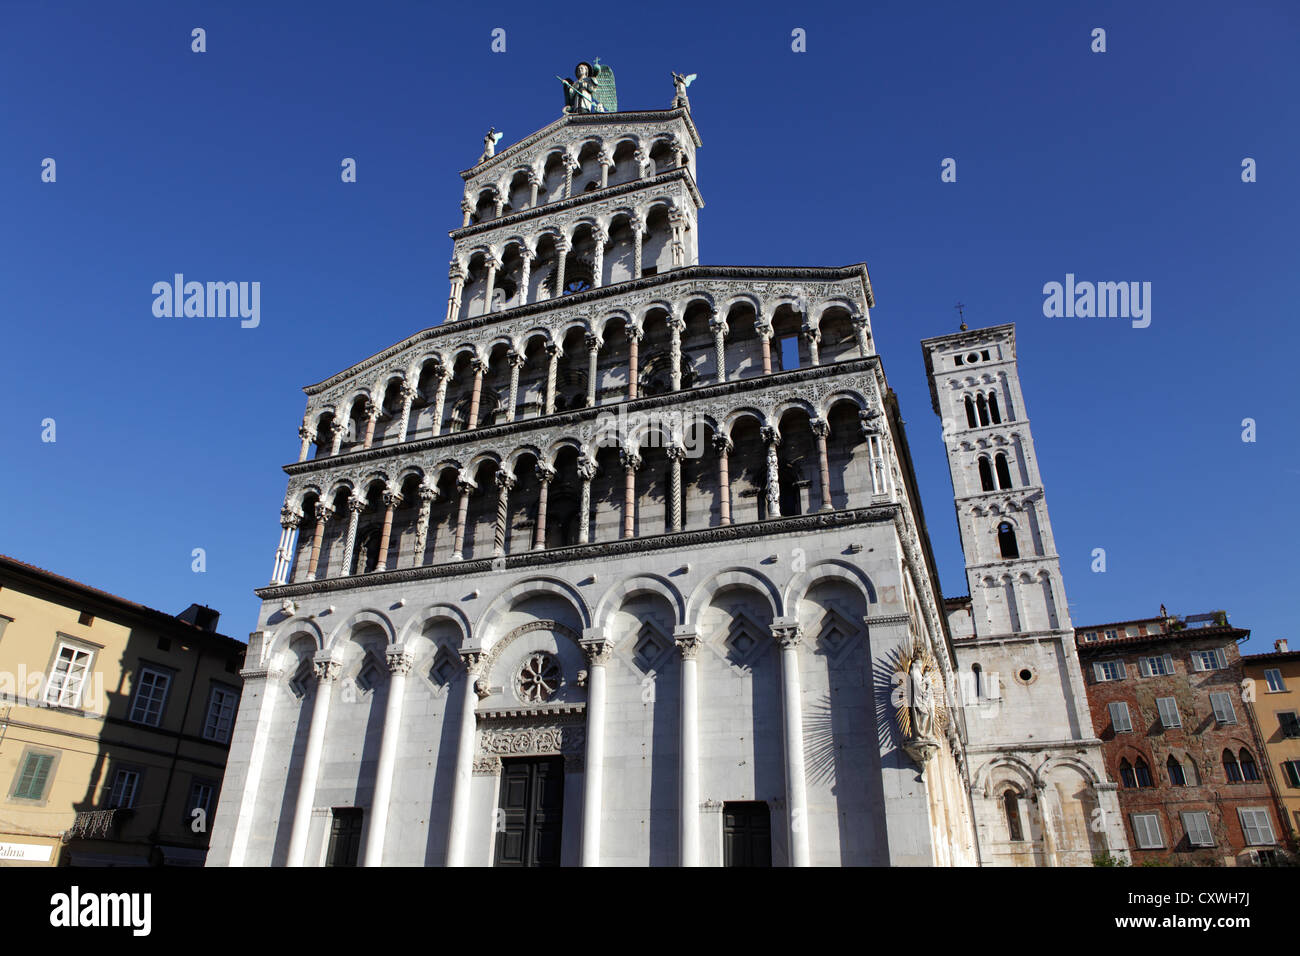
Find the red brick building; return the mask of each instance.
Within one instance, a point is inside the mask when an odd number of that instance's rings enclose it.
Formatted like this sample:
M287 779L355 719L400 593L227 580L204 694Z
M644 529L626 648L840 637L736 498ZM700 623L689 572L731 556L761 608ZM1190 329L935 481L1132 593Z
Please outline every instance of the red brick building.
M1151 860L1177 865L1247 865L1274 861L1282 849L1276 797L1266 781L1263 764L1268 759L1242 695L1243 668L1238 646L1251 632L1229 625L1223 611L1180 618L1165 615L1161 617L1076 627L1076 641L1095 729L1102 742L1107 772L1120 785L1119 798L1135 866Z

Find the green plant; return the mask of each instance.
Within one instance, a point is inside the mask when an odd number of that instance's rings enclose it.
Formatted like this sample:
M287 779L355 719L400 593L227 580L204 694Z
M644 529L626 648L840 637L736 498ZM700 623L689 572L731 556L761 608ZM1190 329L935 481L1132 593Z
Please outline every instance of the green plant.
M1130 865L1127 861L1122 858L1114 856L1107 852L1094 857L1092 862L1095 867L1122 867Z

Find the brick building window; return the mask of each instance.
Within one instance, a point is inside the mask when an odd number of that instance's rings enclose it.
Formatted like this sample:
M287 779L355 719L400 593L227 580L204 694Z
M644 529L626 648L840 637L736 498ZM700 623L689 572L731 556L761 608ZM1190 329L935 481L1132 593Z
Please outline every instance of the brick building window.
M1231 750L1225 749L1222 758L1225 775L1227 782L1242 782L1242 772L1237 760Z
M1136 845L1140 849L1158 849L1164 847L1163 837L1159 821L1159 815L1154 813L1136 813L1131 816Z
M1268 845L1275 845L1275 839L1267 811L1262 808L1239 808L1238 811L1246 844L1251 846Z
M1260 781L1259 771L1251 753L1245 749L1240 750L1240 767L1243 781Z
M1161 676L1168 676L1174 673L1171 655L1166 654L1160 656L1142 657L1139 662L1140 672L1142 677Z
M1177 706L1176 699L1172 697L1156 698L1156 701L1159 715L1162 726L1166 728L1178 728L1182 727L1181 718Z
M1120 680L1126 678L1126 670L1123 660L1110 660L1094 662L1094 677L1097 682Z
M1222 692L1210 693L1210 699L1216 721L1221 724L1236 724L1237 720L1231 697L1228 693Z
M1186 786L1187 780L1182 765L1172 755L1168 758L1166 767L1171 785L1180 787Z
M1215 649L1194 651L1191 656L1194 671L1208 671L1226 668L1226 660L1222 649L1216 648Z
M1114 733L1132 732L1132 725L1127 703L1122 701L1108 703L1108 709Z
M1184 826L1190 845L1206 847L1215 846L1207 811L1189 811L1181 814Z
M1135 763L1134 768L1134 773L1138 787L1152 787L1153 783L1149 767L1143 758L1139 757Z
M1137 784L1133 768L1127 759L1123 759L1119 766L1122 787L1130 789L1136 788Z

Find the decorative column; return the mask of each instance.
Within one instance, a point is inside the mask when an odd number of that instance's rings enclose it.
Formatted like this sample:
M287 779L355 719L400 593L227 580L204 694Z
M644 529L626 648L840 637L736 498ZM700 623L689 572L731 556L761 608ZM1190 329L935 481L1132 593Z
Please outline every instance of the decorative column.
M635 497L636 493L635 478L636 470L641 466L641 459L636 448L630 450L626 449L620 449L620 459L625 469L625 487L623 517L623 538L630 538L635 536Z
M386 570L388 549L390 541L393 518L395 509L402 502L402 496L396 491L386 489L382 495L385 511L379 546L378 558L375 571L381 572Z
M853 327L859 350L860 357L867 357L870 351L869 336L867 331L868 321L868 317L865 314L861 315L854 315L851 320Z
M493 191L494 214L494 218L500 218L502 214L505 202L505 198L498 189Z
M475 709L479 699L489 694L481 675L483 656L480 652L461 651L461 656L466 668L465 684L462 704L450 816L446 866L452 867L464 866L466 841L469 821L469 805L473 763L476 746L477 719Z
M556 258L554 298L559 298L564 294L565 286L565 271L567 254L571 247L568 238L562 236L555 242L556 252Z
M507 356L507 360L510 370L510 380L506 413L506 421L511 422L515 420L517 409L517 399L519 384L520 370L526 363L525 356L511 349Z
M796 622L787 618L774 622L772 628L773 636L780 644L786 790L791 865L804 868L810 865L801 702L801 686L799 668L799 647L801 632Z
M470 407L468 413L465 429L470 430L478 427L478 419L483 381L486 364L477 354L469 362L471 368L474 373L474 380L472 388Z
M775 427L765 425L761 430L761 436L767 447L766 454L766 487L767 518L780 517L779 478L779 465L777 449L780 442L780 436Z
M313 659L313 672L317 682L316 691L310 722L308 740L301 773L288 850L286 865L292 867L304 866L312 810L332 692L341 670L340 662L317 654Z
M811 419L810 426L816 438L819 464L819 472L821 496L822 501L820 510L827 511L832 509L829 475L828 446L827 441L830 429L829 422L822 418Z
M461 478L456 482L459 493L458 511L452 560L463 560L463 552L469 497L470 493L476 486L473 482L467 479Z
M685 221L684 216L678 209L673 209L670 213L672 259L674 268L685 266L685 256L684 237Z
M682 462L686 453L685 448L678 445L671 445L666 448L666 453L670 461L670 500L669 504L670 524L672 532L678 532L682 530L682 509L681 480Z
M462 228L467 227L470 223L474 210L474 206L469 197L465 197L462 201L461 205L463 216Z
M625 329L629 344L628 373L628 392L627 397L630 401L638 397L639 354L639 342L643 336L643 330L633 325L627 325Z
M608 176L610 168L614 165L612 157L607 151L601 151L598 156L598 162L601 167L600 189L608 188Z
M540 182L538 174L535 170L530 168L526 174L527 180L530 190L529 208L533 208L537 206L538 202L538 194Z
M541 550L545 548L546 525L547 516L549 485L556 475L556 471L552 466L539 463L536 467L536 475L539 482L539 498L533 546L533 550Z
M582 482L579 511L579 527L578 544L588 544L590 537L590 528L591 484L597 470L595 461L583 454L578 459L577 470Z
M292 562L295 536L304 513L287 504L281 510L281 520L282 532L277 549L271 584L285 584Z
M686 631L675 636L675 644L681 656L680 769L679 811L680 815L679 844L679 864L684 867L699 867L700 833L699 761L699 720L697 659L700 642L697 633Z
M443 364L439 364L434 367L433 373L436 383L435 399L433 409L432 435L436 438L441 432L447 387L450 377L449 371Z
M418 489L420 501L420 508L417 521L414 543L413 567L421 567L424 562L432 504L437 500L438 490L434 487L421 482Z
M390 679L371 809L371 816L363 858L363 865L369 867L381 866L384 847L394 771L401 725L406 679L413 665L413 655L403 648L388 648L386 658Z
M582 644L589 664L586 717L586 741L582 827L581 865L585 867L600 865L600 838L603 785L604 720L606 692L605 667L612 654L612 643L602 637L594 640L583 640Z
M714 446L719 458L719 498L720 526L731 525L731 493L729 477L729 454L733 449L733 443L726 434L715 434L713 441Z
M244 867L249 838L262 820L256 812L256 796L259 791L271 732L271 720L283 693L282 686L283 673L277 669L249 667L239 671L242 679L241 709L250 703L245 720L252 719L248 724L241 723L241 728L250 733L252 741L246 770L239 792L239 799L232 818L223 818L223 826L228 826L232 832L228 865L232 867ZM234 779L232 761L227 767L226 783L229 787Z
M466 273L462 265L457 261L453 261L449 268L449 277L451 284L445 323L451 323L458 319L461 305L461 301Z
M363 449L368 449L372 447L376 423L381 414L382 410L381 406L368 398L364 405L364 412L367 422L365 434L363 442Z
M807 344L811 366L818 366L820 362L818 345L820 340L820 329L809 326L804 326L801 330L801 336Z
M642 276L643 266L643 234L646 223L639 217L631 220L630 225L633 232L633 245L634 257L632 279L638 279Z
M1048 791L1045 783L1041 780L1034 781L1035 798L1038 806L1043 839L1044 854L1046 865L1055 867L1059 865L1055 838L1048 801Z
M347 429L347 424L336 419L332 422L330 427L331 441L331 448L330 455L335 456L340 454L342 439Z
M571 198L573 177L573 173L579 167L577 162L570 154L564 153L562 160L565 171L565 176L563 194L564 199Z
M558 372L558 363L561 352L559 345L554 342L548 342L543 346L548 357L548 368L545 392L544 414L549 415L554 414L555 406Z
M634 150L634 160L636 165L638 178L642 179L646 177L647 173L648 157L646 153L642 148L639 147Z
M409 382L405 381L401 385L399 393L402 401L402 409L396 436L396 443L402 443L406 441L413 401L418 394L416 387Z
M333 516L334 510L331 506L318 502L315 507L315 525L306 581L315 581L322 546L323 536L326 524Z
M584 338L588 353L587 407L594 407L597 401L598 371L598 353L602 340L594 334L586 333Z
M301 462L307 459L311 443L316 440L316 430L305 423L299 430L299 435L301 439L300 453L298 461Z
M773 327L767 319L760 318L756 325L756 331L760 338L761 344L762 374L766 376L772 374L771 347L771 339L773 335Z
M493 310L493 298L497 271L501 264L500 260L494 255L489 255L485 261L487 272L485 290L485 302L483 314L490 314Z
M532 261L536 254L525 246L521 250L521 282L519 292L519 305L526 305L528 300Z
M674 314L669 318L670 340L670 374L671 390L676 391L681 389L681 383L682 335L686 327L684 316Z
M494 555L499 557L505 554L508 525L509 491L515 486L517 479L513 473L503 470L498 470L496 474L496 480L498 488L497 512L494 533Z
M592 236L594 244L592 269L593 273L592 288L598 288L603 285L604 248L608 238L604 230L597 226L592 229Z
M342 564L342 577L353 574L352 563L357 527L360 513L366 509L367 501L354 495L349 497L347 504L349 512L349 522L345 540L345 545Z
M715 354L715 361L717 368L717 383L726 383L725 342L725 337L727 330L726 319L715 314L710 318L709 325L714 334Z

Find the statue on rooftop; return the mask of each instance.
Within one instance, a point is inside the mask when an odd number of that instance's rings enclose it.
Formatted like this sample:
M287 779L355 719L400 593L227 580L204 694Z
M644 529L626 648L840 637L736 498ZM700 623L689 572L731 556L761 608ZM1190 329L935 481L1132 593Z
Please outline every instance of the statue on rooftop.
M612 69L606 65L602 65L598 57L592 63L580 62L574 69L575 76L567 79L557 76L565 86L565 113L617 112L617 99L614 75Z
M685 107L689 109L690 105L686 92L686 88L697 78L697 74L683 75L676 72L672 71L675 93L673 103L673 107Z
M495 155L495 149L497 144L504 134L496 131L494 127L489 129L488 133L484 136L484 150L478 162L481 164Z

